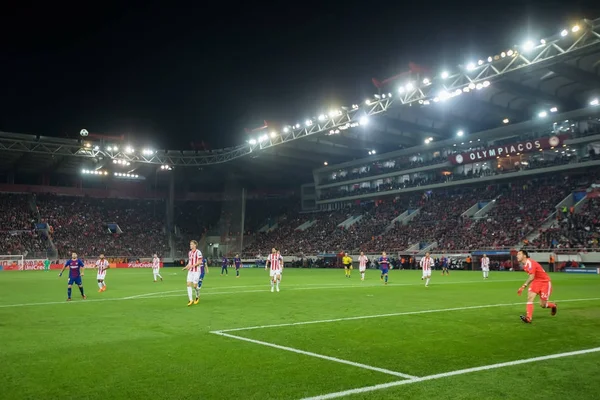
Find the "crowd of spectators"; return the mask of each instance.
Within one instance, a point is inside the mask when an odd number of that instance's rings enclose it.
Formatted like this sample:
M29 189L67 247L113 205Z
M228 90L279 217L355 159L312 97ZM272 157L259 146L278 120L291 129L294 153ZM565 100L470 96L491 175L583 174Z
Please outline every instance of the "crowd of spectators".
M539 237L532 241L532 246L547 249L598 249L600 237L600 199L596 197L588 200L582 208L579 213L563 213L559 210L557 225L558 226L541 231Z
M37 197L36 203L42 220L50 226L51 236L60 257L68 257L73 250L87 256L96 256L102 253L113 256L135 257L146 256L154 253L165 254L169 252L168 237L165 228L165 203L161 201L60 196L54 195L42 195Z
M31 196L26 194L22 194L0 193L0 206L2 211L0 214L0 254L9 255L25 255L45 252L48 247L48 242L46 237L35 230L36 216L31 201Z

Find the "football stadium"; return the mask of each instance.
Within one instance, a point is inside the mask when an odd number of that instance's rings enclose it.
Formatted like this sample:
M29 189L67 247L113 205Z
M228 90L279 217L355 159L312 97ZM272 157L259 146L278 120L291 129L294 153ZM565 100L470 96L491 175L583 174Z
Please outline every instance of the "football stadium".
M295 121L265 122L237 146L219 149L159 149L140 138L105 135L85 126L74 139L0 131L0 352L3 399L338 399L598 399L600 383L600 19L585 19L557 29L552 36L532 38L444 69L413 64L389 79L372 79L372 95L343 105L327 106Z

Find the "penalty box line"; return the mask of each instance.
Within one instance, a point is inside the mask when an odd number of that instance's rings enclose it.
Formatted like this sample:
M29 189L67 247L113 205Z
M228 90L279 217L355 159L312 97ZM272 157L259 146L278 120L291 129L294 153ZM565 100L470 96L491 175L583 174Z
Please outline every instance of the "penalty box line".
M399 372L355 362L338 358L315 353L302 350L286 346L283 346L268 342L261 341L231 334L219 331L211 332L212 333L221 336L248 342L278 349L312 357L348 365L355 367L378 372L407 379L418 379L417 377Z
M339 398L357 394L361 394L414 383L438 379L471 373L491 370L506 367L536 362L581 355L600 352L600 347L587 349L536 357L476 367L458 370L421 377L415 377L410 379L363 387L304 398L301 400L323 400Z
M392 313L371 315L348 317L320 320L286 323L235 328L212 331L211 333L217 334L242 331L273 328L306 325L328 323L347 321L379 318L399 316L410 315L414 315L443 312L456 311L472 310L499 307L522 305L526 304L522 302L517 302L515 303L510 303L457 307L451 308L411 311ZM564 300L555 300L559 303L570 302L593 301L600 300L600 296L596 298L568 299Z

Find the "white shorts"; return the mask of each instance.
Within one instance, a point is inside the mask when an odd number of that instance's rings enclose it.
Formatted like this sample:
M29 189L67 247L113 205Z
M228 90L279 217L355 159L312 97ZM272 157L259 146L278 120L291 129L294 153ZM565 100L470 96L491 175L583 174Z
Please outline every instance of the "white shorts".
M361 273L366 271L366 267L359 267L359 272L361 272Z
M281 270L270 270L270 277L278 276L281 275Z
M197 283L198 282L200 277L200 273L199 271L195 272L191 271L188 271L187 278L187 282Z
M106 275L106 271L105 271L101 273L97 273L97 280L104 280Z
M423 275L421 275L425 278L426 277L431 277L431 270L424 270L423 273Z
M161 269L157 268L152 268L153 274L159 274L159 270Z
M484 272L489 272L489 267L483 267L482 270Z

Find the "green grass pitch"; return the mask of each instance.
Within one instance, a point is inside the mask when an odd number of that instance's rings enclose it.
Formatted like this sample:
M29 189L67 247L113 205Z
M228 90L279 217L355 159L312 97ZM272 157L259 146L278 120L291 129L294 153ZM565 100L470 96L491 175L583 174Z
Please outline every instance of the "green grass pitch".
M314 398L391 399L598 399L600 382L600 276L553 274L553 298L560 307L555 318L536 304L533 325L524 325L518 318L525 310L525 299L515 293L527 276L521 272L492 272L489 281L483 281L479 272L452 272L448 278L435 271L429 288L425 288L418 271L390 271L390 285L382 285L377 271L367 270L367 279L362 283L356 270L348 280L342 270L285 270L280 293L269 292L268 273L261 269L244 269L239 280L232 274L221 277L214 267L205 279L200 304L186 307L185 273L174 267L161 270L165 282L153 283L151 269L108 270L106 292L98 294L94 270L88 270L83 280L88 299L82 301L75 287L71 304L66 302L66 278L58 278L56 271L0 272L0 399L297 399ZM487 368L495 364L537 358L541 359ZM587 354L562 354L587 349ZM487 367L468 371L455 372L476 367ZM544 357L562 353L560 358Z

